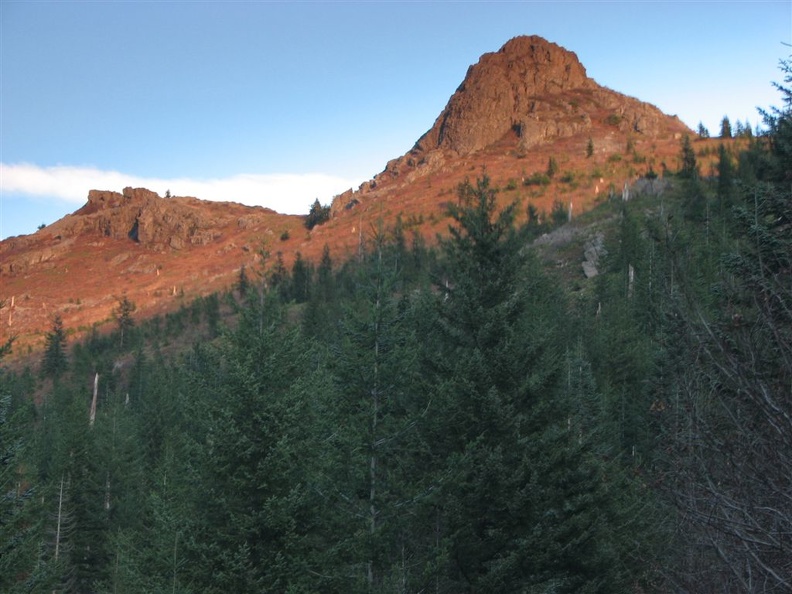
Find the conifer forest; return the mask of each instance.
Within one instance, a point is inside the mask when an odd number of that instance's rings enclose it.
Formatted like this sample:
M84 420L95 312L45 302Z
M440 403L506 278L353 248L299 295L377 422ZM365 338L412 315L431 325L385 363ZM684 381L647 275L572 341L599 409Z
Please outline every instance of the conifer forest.
M143 321L127 298L118 302L112 329L72 340L60 319L54 317L42 356L26 368L0 371L0 592L213 593L775 593L792 592L792 90L792 65L782 61L781 107L763 110L764 129L740 145L721 146L716 172L698 171L694 142L680 142L679 170L665 172L663 192L617 196L580 217L602 231L604 248L596 278L571 280L543 258L538 238L561 227L564 217L537 217L527 204L498 205L498 190L484 174L460 186L448 210L450 231L431 246L405 224L369 228L357 253L343 260L326 249L318 263L299 258L288 268L278 254L265 254L260 270L242 269L233 291L199 299L166 316Z

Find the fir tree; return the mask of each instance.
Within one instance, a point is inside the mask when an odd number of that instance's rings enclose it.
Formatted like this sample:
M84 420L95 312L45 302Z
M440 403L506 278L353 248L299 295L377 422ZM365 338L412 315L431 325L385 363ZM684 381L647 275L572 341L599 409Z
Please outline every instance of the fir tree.
M340 512L336 519L339 524L333 531L337 538L335 550L339 560L332 572L337 575L343 591L387 592L398 586L412 590L415 570L400 563L400 559L416 557L417 540L410 533L409 518L413 516L421 489L416 457L418 449L416 424L428 406L417 377L417 341L402 310L396 289L399 284L399 269L393 265L395 254L385 243L381 227L372 239L372 250L358 270L356 296L343 315L340 344L333 350L329 367L335 383L333 395L327 399L327 442L332 455L326 474L328 481L322 491L331 496L330 507Z
M0 590L10 594L34 591L40 587L46 576L47 566L41 563L39 550L42 528L40 498L36 497L35 475L29 450L34 429L30 407L26 406L13 410L11 396L3 391L5 387L0 385Z
M242 298L246 297L248 291L250 287L250 282L248 278L245 265L243 264L240 268L236 285L236 289Z
M306 228L310 230L314 227L327 221L330 217L330 207L321 205L321 204L317 198L311 206L309 213L306 218L305 223Z
M68 363L65 349L66 345L66 337L61 316L57 313L53 319L51 330L47 334L45 340L45 350L42 368L44 374L49 377L57 379L64 373L68 366Z
M685 135L683 139L681 150L681 163L678 175L684 179L694 180L698 178L699 173L695 154L689 136Z
M560 354L562 301L521 247L513 226L515 204L496 214L495 194L485 177L474 186L468 183L459 187L460 204L450 209L456 225L450 229L451 237L441 243L448 265L448 282L439 286L438 320L433 340L427 344L435 410L425 437L433 454L437 485L432 509L426 512L427 523L434 513L443 546L434 550L446 591L521 591L536 587L562 592L625 588L629 578L617 555L629 546L629 521L618 519L620 504L609 500L610 485L603 480L603 471L571 423L570 399L560 398L564 388ZM602 523L592 521L595 516L610 518Z
M302 571L311 558L306 549L314 543L310 535L315 532L314 491L306 484L312 477L311 467L320 448L313 434L315 392L303 387L302 379L310 369L311 353L301 341L298 330L283 326L283 314L277 299L268 293L260 303L249 303L242 311L240 320L225 349L202 354L203 361L191 380L200 430L207 432L197 446L196 475L202 487L202 496L194 498L192 530L182 541L185 556L193 562L192 579L199 581L203 592L299 591L299 582L314 579Z
M730 120L727 116L724 116L721 122L720 135L721 138L732 138L732 132Z
M113 312L113 317L115 318L119 332L119 348L123 350L125 343L125 338L128 341L131 332L135 325L134 319L132 315L136 309L135 303L129 299L125 294L117 305Z
M307 302L311 294L312 278L312 269L309 263L304 260L300 252L297 252L292 268L291 274L292 282L292 289L291 293L296 303L302 303Z

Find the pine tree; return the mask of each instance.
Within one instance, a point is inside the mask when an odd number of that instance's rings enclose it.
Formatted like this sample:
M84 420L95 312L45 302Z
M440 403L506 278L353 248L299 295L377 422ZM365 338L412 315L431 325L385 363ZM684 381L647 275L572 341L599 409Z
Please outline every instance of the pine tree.
M789 438L792 401L788 387L792 382L792 292L789 288L792 277L792 241L789 230L792 220L792 197L788 184L759 182L742 190L742 204L736 207L731 230L736 240L731 249L721 256L722 269L716 282L711 283L710 300L689 299L675 312L687 329L683 333L690 352L699 354L697 364L679 369L680 398L688 417L686 430L679 432L674 451L674 500L687 520L689 547L705 547L684 569L681 581L690 589L714 586L724 589L733 583L742 591L786 592L792 585L792 564L787 553L792 532L792 506L787 495L792 489L792 477L783 470L792 466L792 443ZM693 293L692 281L685 277L679 280L685 294Z
M735 168L731 157L725 146L720 144L718 154L718 171L717 194L719 202L719 213L722 219L728 217L734 204L735 188Z
M43 420L37 446L39 481L42 491L42 501L46 509L48 522L46 560L57 590L72 592L93 591L107 576L109 555L108 542L109 513L105 506L107 469L93 432L89 426L89 399L81 391L70 386L56 384L54 391L42 405L41 415Z

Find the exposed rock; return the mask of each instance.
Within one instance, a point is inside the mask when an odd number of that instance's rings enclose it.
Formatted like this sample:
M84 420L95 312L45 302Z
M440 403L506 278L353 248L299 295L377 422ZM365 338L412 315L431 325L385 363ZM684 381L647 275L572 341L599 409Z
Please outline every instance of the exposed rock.
M524 149L555 138L569 136L588 129L592 124L591 113L606 107L614 113L621 129L643 134L657 133L670 118L653 106L604 88L588 77L576 54L537 36L510 39L498 52L484 54L477 64L470 67L464 80L430 130L417 141L416 148L420 153L439 149L450 150L463 155L482 149L496 142L510 132L517 135Z
M532 125L546 109L547 99L560 92L575 89L593 89L596 85L586 74L585 70L575 54L537 36L513 38L497 52L484 54L477 64L470 67L464 80L432 127L415 145L421 150L449 149L461 154L467 154L494 143L511 130L515 130L530 142L536 132Z
M55 260L60 255L66 253L77 237L93 235L100 239L121 240L153 250L181 250L189 246L204 246L221 238L224 233L220 230L227 224L236 224L240 228L255 228L274 212L267 209L237 205L231 209L228 203L211 203L188 197L163 198L148 189L127 187L121 192L90 190L86 204L73 213L34 234L0 242L0 275L14 275ZM91 243L101 248L101 241ZM239 208L247 213L240 217Z
M598 275L599 258L605 253L604 242L604 236L602 232L599 232L586 243L584 249L584 260L582 264L583 271L586 278L592 278Z
M524 155L534 147L577 135L597 135L601 140L610 128L621 138L626 134L649 138L680 136L690 131L678 118L664 114L654 106L603 87L590 78L575 54L538 36L521 36L510 40L497 52L484 54L477 63L469 68L465 78L433 125L404 156L389 161L383 171L361 185L354 198L363 203L368 195L380 193L385 189L411 184L436 172L448 170L467 156L487 150L511 149L517 155ZM344 210L351 201L351 191L334 198L332 209L334 215Z
M92 233L116 239L129 239L144 246L156 249L170 248L181 249L188 245L206 245L218 236L213 230L220 222L199 206L199 202L191 198L163 198L148 189L127 187L121 194L110 191L90 190L88 197L88 202L79 210L52 226L53 230L65 236Z

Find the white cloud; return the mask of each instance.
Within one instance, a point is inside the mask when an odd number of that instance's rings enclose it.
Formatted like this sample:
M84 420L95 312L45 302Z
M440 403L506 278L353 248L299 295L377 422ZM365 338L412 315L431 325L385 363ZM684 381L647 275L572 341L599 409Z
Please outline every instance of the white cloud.
M317 198L323 203L329 203L332 197L350 188L358 186L363 180L354 180L318 173L296 174L240 174L226 178L210 179L176 178L169 179L140 177L113 171L106 171L94 168L65 166L43 167L30 164L10 164L0 163L0 194L21 194L57 198L70 203L81 204L86 201L90 189L121 191L125 187L143 187L163 195L169 190L172 196L190 196L213 201L229 201L267 207L284 214L306 214L312 202Z

